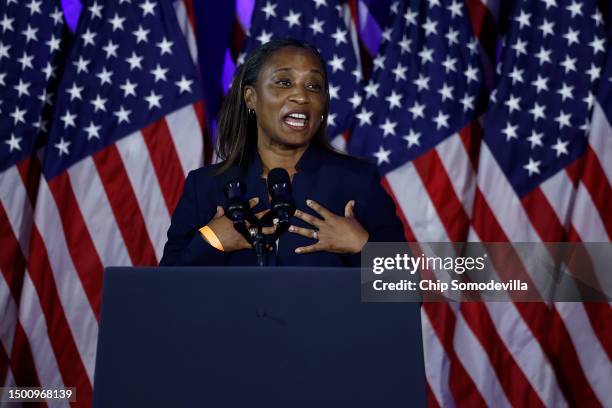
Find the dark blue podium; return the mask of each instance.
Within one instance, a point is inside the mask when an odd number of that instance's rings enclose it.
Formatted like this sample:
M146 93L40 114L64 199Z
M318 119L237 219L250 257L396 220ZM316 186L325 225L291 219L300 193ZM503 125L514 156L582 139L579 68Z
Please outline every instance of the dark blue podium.
M360 270L344 268L228 268L109 268L105 271L102 307L94 385L94 407L275 407L324 406L376 407L425 406L426 394L419 303L362 303L360 299Z

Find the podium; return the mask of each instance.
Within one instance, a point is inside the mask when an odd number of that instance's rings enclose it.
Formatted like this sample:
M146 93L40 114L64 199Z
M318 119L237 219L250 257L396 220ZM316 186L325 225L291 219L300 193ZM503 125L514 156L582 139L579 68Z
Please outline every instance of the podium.
M105 274L94 384L94 407L313 407L373 407L426 406L426 393L419 303L362 303L360 297L360 270L347 268L296 268L292 267L122 268L106 268Z

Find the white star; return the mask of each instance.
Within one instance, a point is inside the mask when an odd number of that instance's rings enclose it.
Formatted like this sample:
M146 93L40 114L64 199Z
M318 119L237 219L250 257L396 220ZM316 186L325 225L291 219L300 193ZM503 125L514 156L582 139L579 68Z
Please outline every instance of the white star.
M527 170L529 172L529 176L532 176L534 173L539 174L540 172L539 167L541 163L541 161L534 161L530 156L528 164L524 165L523 168Z
M334 86L331 82L329 85L329 90L330 100L335 99L339 99L339 91L341 87L339 86Z
M38 98L43 104L47 105L52 106L53 98L54 93L46 93L48 92L44 89L43 88L42 94L38 96Z
M508 121L506 126L501 132L505 134L506 136L506 141L509 141L514 138L518 139L517 131L518 129L518 125L511 125Z
M576 58L570 58L567 54L566 57L564 61L560 63L565 69L566 74L571 71L576 71L576 65L575 67L576 62Z
M84 42L84 46L91 45L91 46L95 46L95 40L94 42L95 36L98 34L91 32L88 28L84 34L82 34L82 38Z
M414 145L419 146L420 146L420 141L419 141L421 134L416 132L413 131L415 130L410 129L408 135L403 136L403 139L407 141L408 143L407 149L408 147L408 149Z
M41 10L40 7L42 3L42 1L37 1L33 0L28 4L25 6L30 9L30 16L31 16L38 13L39 14L41 14Z
M551 61L550 56L552 51L551 50L547 50L543 47L540 47L540 48L539 52L534 56L539 60L539 64L541 65L545 62L551 63Z
M57 6L54 10L54 12L49 15L52 20L53 18L54 25L57 25L62 23L63 21L63 14Z
M428 36L433 34L437 34L437 30L436 27L438 23L437 21L433 21L428 18L427 17L426 22L426 23L422 25L422 27L425 31L425 35Z
M14 150L21 150L21 148L20 143L22 139L21 137L16 137L12 132L10 140L5 140L5 143L8 144L9 148L9 152L11 152Z
M407 70L407 67L402 66L400 62L397 65L392 71L395 76L395 80L396 82L400 80L400 79L405 80L406 80L406 76L405 74Z
M262 8L262 12L266 14L266 20L271 17L275 17L277 16L275 10L277 6L277 5L268 1L267 0L266 6Z
M168 38L164 37L162 41L156 44L156 46L160 48L160 52L163 56L165 53L172 54L172 50L173 42L166 39Z
M346 38L347 34L347 30L342 30L338 27L335 32L335 33L330 36L333 37L335 41L335 45L337 46L342 43L347 43L347 39Z
M108 21L113 27L113 31L114 33L117 29L122 30L123 30L123 24L125 20L125 18L124 17L120 17L119 18L118 13L115 13L114 17Z
M459 37L459 30L454 30L451 26L445 36L447 39L449 47L450 47L454 44L459 44L458 35Z
M460 2L452 0L454 1L447 8L451 13L451 17L454 18L454 17L463 16Z
M473 80L473 81L478 82L478 71L476 67L472 67L471 65L468 65L468 67L464 73L465 76L468 84Z
M98 93L95 100L89 102L94 106L94 113L98 111L99 110L106 112L106 109L105 104L107 101L107 99L103 99Z
M397 44L400 46L401 50L401 54L403 54L405 52L410 52L411 44L411 39L409 39L405 36L407 35L403 35L402 40Z
M14 125L16 125L21 122L25 124L25 113L27 112L25 109L21 110L17 107L15 107L15 111L13 111L10 115L14 120Z
M27 29L21 32L26 38L26 44L33 40L33 41L37 41L36 32L37 34L38 28L35 28L31 27L28 23Z
M72 63L77 69L77 74L82 72L83 71L88 74L88 70L87 68L90 62L89 60L86 60L81 56L80 55L78 61Z
M42 71L45 75L45 79L48 80L52 77L55 77L55 67L53 66L48 62L45 67Z
M84 130L88 135L88 140L90 140L94 138L100 139L99 131L102 127L98 125L95 125L93 121L91 121L88 127L84 128Z
M131 71L136 68L141 69L142 69L141 60L142 62L143 57L141 57L137 56L135 52L132 52L132 54L129 59L127 57L126 61L130 66L130 71Z
M444 67L447 74L451 71L456 72L456 69L455 65L457 62L457 58L451 58L451 56L447 55L446 59L441 63Z
M154 12L155 6L156 5L148 0L145 1L145 2L138 6L143 10L143 17L149 14L154 15L155 15L155 10Z
M424 104L419 104L419 102L415 101L413 106L408 109L408 110L412 115L413 119L417 119L419 117L424 118L424 114L425 106Z
M168 70L169 69L162 68L158 63L155 69L150 71L154 76L155 83L156 83L160 80L167 81L166 74Z
M23 71L27 67L33 69L32 61L34 57L28 55L24 52L22 57L19 59L18 60L20 63Z
M391 4L390 9L391 14L396 15L399 11L399 1L396 1Z
M563 101L568 98L573 100L573 96L572 94L574 87L575 86L569 86L564 82L561 89L556 92L561 95Z
M533 81L532 80L532 85L536 87L536 93L538 94L543 90L548 91L548 88L547 83L549 79L544 77L541 77L538 73L537 78L537 80Z
M311 28L313 32L313 35L316 35L318 33L323 34L324 32L323 27L324 21L316 18L315 17L313 21L309 26L309 28Z
M510 47L515 50L517 54L517 58L518 57L522 54L528 55L527 54L526 47L528 42L524 41L523 41L519 38L518 38L515 44Z
M421 59L421 64L424 65L427 61L432 62L433 62L433 54L434 50L430 48L428 48L424 46L423 48L418 54Z
M334 73L338 70L343 71L344 69L343 65L344 65L345 58L343 57L341 58L334 54L332 60L328 62L332 67L332 72Z
M582 5L582 4L575 1L572 1L572 4L569 6L565 8L569 11L570 11L572 18L576 16L577 15L582 15L582 9L581 11Z
M1 61L3 57L10 58L8 51L11 47L10 45L4 45L1 41L0 43L0 61ZM25 56L25 53L24 54Z
M361 104L362 100L362 98L357 91L355 91L352 97L347 100L352 104L352 108L355 109Z
M117 111L113 112L114 116L116 116L118 120L118 124L120 124L123 122L130 123L129 116L131 114L131 110L125 110L122 104L119 111Z
M58 153L60 157L64 154L69 155L69 152L68 147L70 146L71 142L69 141L65 141L63 137L60 137L60 142L54 145L58 150Z
M570 46L574 43L579 43L578 37L579 33L579 31L574 31L570 26L567 33L562 36L567 40L568 44L568 46Z
M359 68L355 68L351 73L354 77L355 75L355 80L356 82L360 82L363 79L361 70Z
M272 34L265 31L265 29L264 29L256 39L262 44L268 43L271 39L272 38Z
M520 10L520 15L518 16L513 19L519 23L519 29L523 29L524 26L531 26L530 22L531 14L529 13L525 13L524 10Z
M546 119L546 116L544 112L546 107L545 105L540 105L536 102L535 101L533 108L528 112L533 115L533 119L535 123L539 118L544 119Z
M520 69L518 69L515 65L513 69L513 71L508 75L512 78L512 82L513 86L516 82L524 82L523 78L523 74L524 70Z
M64 116L60 117L60 121L64 122L64 129L66 129L72 126L72 127L76 127L75 120L77 116L76 114L71 114L69 110L67 110Z
M374 82L373 83L371 79L364 89L365 93L366 91L366 99L373 96L378 97L378 92L379 84Z
M559 125L559 129L562 130L565 126L570 127L571 127L570 118L571 120L571 113L565 114L561 109L559 116L554 119Z
M161 95L158 95L151 91L150 95L146 97L145 98L149 105L148 109L152 109L154 106L158 108L161 108L160 100L162 99Z
M14 86L14 88L18 93L18 97L25 95L29 96L30 95L29 90L28 90L31 83L29 82L23 82L21 78L19 80L19 84Z
M13 23L15 19L14 18L10 18L6 15L4 15L2 21L0 21L0 26L2 27L2 31L4 34L7 30L9 31L13 31Z
M47 126L47 122L40 116L37 121L38 122L33 123L32 125L37 131L46 133L47 132L48 132Z
M319 7L322 6L327 6L326 0L312 0L314 1L316 5L316 6L317 11Z
M113 75L113 71L107 71L105 67L103 67L102 72L101 72L95 75L100 79L100 86L104 85L106 83L113 85L112 84L111 76Z
M423 75L424 74L419 73L419 78L414 80L413 83L417 86L419 91L421 91L425 89L429 90L429 86L428 83L430 79L430 78Z
M547 10L551 7L557 7L556 0L540 0L546 4L546 10Z
M114 44L110 39L106 46L102 47L106 54L106 58L108 59L112 56L117 58L117 49L119 48L118 44Z
M599 27L599 25L603 24L603 17L602 13L598 10L592 15L592 17L595 22L596 27Z
M96 17L98 18L102 18L102 14L101 12L104 6L98 5L97 1L93 1L95 2L89 8L89 10L92 16L92 19Z
M586 71L590 78L591 83L592 82L600 77L601 68L597 67L593 64L591 64L590 70Z
M72 101L76 99L82 100L82 97L81 92L83 91L84 87L77 87L76 83L73 83L72 87L70 88L66 91L70 96L70 101Z
M383 129L383 137L387 137L389 135L395 135L395 127L397 126L397 122L392 122L388 119L390 118L385 118L385 123L378 126L382 131Z
M592 92L589 92L587 96L588 97L586 97L582 99L587 105L587 110L588 108L589 112L592 107L594 102L594 96Z
M372 154L377 158L377 163L379 166L383 163L390 163L389 156L391 154L391 150L385 150L381 144L378 151Z
M291 28L295 25L299 26L300 25L301 25L299 18L300 20L301 13L295 13L291 8L289 11L289 15L283 17L283 20L287 21L288 25L289 23L289 28Z
M373 112L371 111L367 111L363 106L361 110L356 116L359 121L359 126L363 126L366 123L370 125L372 124L371 119Z
M141 26L143 25L139 25L138 29L132 32L136 39L136 43L138 44L141 42L145 42L145 43L149 42L147 37L150 31L151 30L146 30Z
M443 114L441 110L440 110L437 115L433 120L436 124L436 129L438 130L443 127L449 128L448 122L449 116L448 114Z
M473 38L468 42L467 46L470 51L470 55L474 55L477 54L478 50L478 41L475 39L477 38Z
M59 51L60 49L61 40L52 35L50 39L46 42L44 43L47 44L49 47L49 52L51 53L54 51Z
M590 122L588 118L587 117L584 124L580 126L580 131L581 129L584 133L584 136L587 137L590 131Z
M531 149L535 148L537 146L543 146L542 139L544 135L543 133L538 133L534 130L533 129L531 134L527 139L531 144Z
M443 102L447 99L453 100L452 92L454 88L453 86L448 86L444 81L442 88L441 87L438 91L442 98L442 102Z
M395 89L394 91L393 89L391 95L387 96L385 99L389 104L389 110L393 110L394 107L401 108L401 100L403 96L404 95L395 93Z
M598 52L602 52L605 53L604 41L606 41L602 38L594 38L592 42L589 43L589 46L593 48L593 52L595 56Z
M327 123L328 127L336 126L335 121L335 117L336 119L337 115L336 113L329 113L327 119Z
M180 94L182 94L185 92L191 93L192 92L191 88L193 81L194 80L187 80L185 76L181 76L181 80L174 83L179 87Z
M386 61L386 56L379 54L373 60L373 69L374 71L378 69L384 70L385 66L384 65L385 59Z
M521 98L519 97L515 97L512 95L510 95L509 98L504 104L508 106L509 110L509 113L511 113L515 110L519 110L520 112L520 105L519 105Z
M558 157L562 155L563 154L568 154L567 145L568 147L569 141L563 141L559 138L557 138L556 144L554 144L551 148L556 151L556 157Z
M4 86L6 85L5 80L7 73L5 72L1 73L0 74L0 85Z
M381 42L387 42L391 41L392 28L390 27L388 27L384 29L381 35L382 35L382 39Z
M129 95L136 96L136 94L135 90L138 85L139 84L131 83L128 78L125 83L122 85L120 85L120 87L123 91L124 93L123 97L125 98Z
M474 108L474 101L475 97L473 96L469 96L467 92L466 92L460 102L463 106L463 111L465 112L468 110L473 110Z
M547 35L551 35L554 36L554 32L553 30L554 26L554 22L550 22L546 19L545 18L543 22L539 27L538 25L538 29L542 31L543 38L546 38Z
M406 21L406 25L407 27L411 24L417 25L417 18L418 14L414 11L410 9L407 9L406 13L402 16Z

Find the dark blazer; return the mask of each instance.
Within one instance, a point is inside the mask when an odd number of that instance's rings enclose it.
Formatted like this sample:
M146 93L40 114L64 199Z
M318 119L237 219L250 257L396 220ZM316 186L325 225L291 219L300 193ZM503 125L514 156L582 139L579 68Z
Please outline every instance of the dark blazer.
M326 151L312 145L303 153L292 181L293 194L296 206L301 211L316 215L306 204L306 199L312 199L336 214L343 215L346 202L355 199L355 216L370 235L369 242L404 241L403 226L397 215L394 203L381 186L377 168L366 161ZM202 238L198 230L212 219L216 211L216 206L225 204L223 176L213 176L212 171L219 165L213 165L191 171L186 179L182 195L173 215L168 233L168 238L160 265L233 265L254 266L258 263L253 249L242 250L226 253L215 249ZM270 257L269 265L298 266L360 266L360 254L343 255L326 252L306 254L295 254L295 248L314 244L314 240L294 233L286 232L279 238L277 250ZM246 198L259 197L259 202L253 211L258 212L270 208L265 179L261 177L262 171L261 159L256 155L247 170L245 178L247 189ZM294 216L291 224L309 228L313 228Z

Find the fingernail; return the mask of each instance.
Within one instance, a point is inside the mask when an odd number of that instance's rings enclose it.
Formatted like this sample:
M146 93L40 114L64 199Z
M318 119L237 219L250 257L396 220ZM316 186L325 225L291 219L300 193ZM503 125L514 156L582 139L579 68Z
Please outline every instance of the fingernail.
M311 200L307 200L306 202L308 206L311 206L312 202Z
M255 203L259 202L259 197L255 197L254 200Z
M301 248L296 248L295 251L297 253L301 253L302 252Z
M289 230L290 232L294 232L295 231L295 227L291 226L290 225Z

